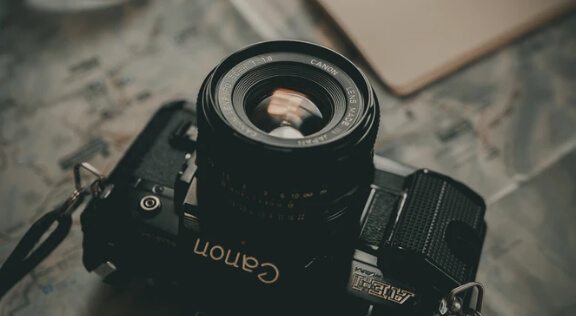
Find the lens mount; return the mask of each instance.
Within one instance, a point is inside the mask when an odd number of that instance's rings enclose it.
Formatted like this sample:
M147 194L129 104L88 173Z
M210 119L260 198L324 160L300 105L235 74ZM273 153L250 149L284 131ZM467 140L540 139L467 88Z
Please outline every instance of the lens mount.
M270 41L250 46L229 56L208 75L201 88L198 98L198 129L199 204L202 199L221 215L242 214L246 217L275 222L324 222L331 221L345 214L355 193L370 181L373 173L373 148L379 121L378 104L372 88L363 73L346 58L335 52L314 44L296 41Z

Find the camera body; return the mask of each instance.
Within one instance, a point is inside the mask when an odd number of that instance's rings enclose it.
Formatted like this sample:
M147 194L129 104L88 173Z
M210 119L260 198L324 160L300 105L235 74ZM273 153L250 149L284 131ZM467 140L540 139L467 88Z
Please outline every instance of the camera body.
M192 103L177 101L164 105L152 118L107 179L105 191L90 201L81 217L84 240L83 262L87 270L97 272L110 282L119 282L136 276L176 284L192 311L201 311L209 315L249 314L380 315L433 315L437 313L440 300L456 287L474 280L486 231L484 219L485 205L482 198L464 185L446 176L427 170L419 170L379 157L374 157L374 171L368 180L344 200L348 211L339 219L337 227L291 223L271 226L268 232L261 229L269 224L264 218L257 225L232 212L223 219L221 210L211 208L225 208L225 197L198 187L197 180L202 171L197 164L197 114Z

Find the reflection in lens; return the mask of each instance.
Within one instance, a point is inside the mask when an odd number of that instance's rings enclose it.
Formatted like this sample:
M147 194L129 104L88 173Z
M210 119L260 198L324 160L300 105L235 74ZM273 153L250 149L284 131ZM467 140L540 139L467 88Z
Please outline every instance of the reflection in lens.
M285 139L292 138L302 138L317 132L325 126L323 115L317 105L313 102L304 94L293 90L282 88L278 88L273 91L271 95L266 97L248 113L250 121L257 127L270 135Z
M269 135L287 139L303 138L304 136L301 132L294 128L290 126L283 126L276 128L269 132Z

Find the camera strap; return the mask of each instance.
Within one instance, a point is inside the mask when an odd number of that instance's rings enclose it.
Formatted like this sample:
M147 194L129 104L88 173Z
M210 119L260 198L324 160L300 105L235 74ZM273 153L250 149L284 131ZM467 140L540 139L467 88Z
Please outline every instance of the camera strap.
M57 208L45 214L32 225L25 234L0 269L0 299L19 281L45 259L64 239L70 230L72 223L72 214L82 202L86 195L99 195L103 189L105 177L93 166L88 163L84 162L74 166L74 173L75 189L69 197ZM88 187L82 186L80 173L81 169L86 170L98 178ZM38 245L39 242L52 226L57 222L57 227Z

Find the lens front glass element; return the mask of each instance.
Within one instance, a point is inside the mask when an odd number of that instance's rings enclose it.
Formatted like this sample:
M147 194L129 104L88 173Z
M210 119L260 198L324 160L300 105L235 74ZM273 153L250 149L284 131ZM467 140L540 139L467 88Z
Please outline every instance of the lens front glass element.
M272 136L288 139L289 138L302 138L320 131L325 125L325 120L319 107L304 93L289 89L283 88L277 88L269 94L264 96L258 104L254 105L247 104L247 113L250 120L256 127Z

